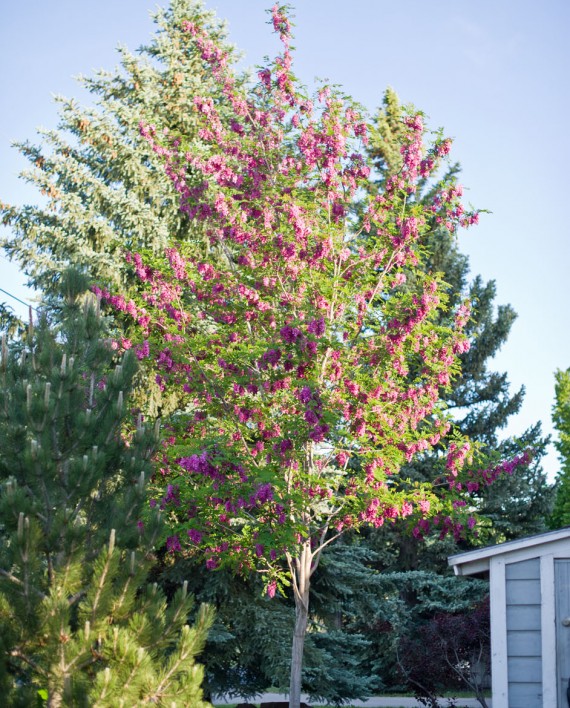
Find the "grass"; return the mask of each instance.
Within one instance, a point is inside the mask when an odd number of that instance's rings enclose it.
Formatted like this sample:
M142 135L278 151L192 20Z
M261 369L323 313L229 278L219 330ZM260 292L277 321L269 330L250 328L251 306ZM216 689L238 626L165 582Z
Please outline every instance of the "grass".
M448 691L441 694L441 698L454 698L460 700L466 698L470 699L475 698L474 693L467 691L458 691L452 692ZM380 693L375 697L383 698L397 698L402 697L413 698L414 694L411 692L400 691L396 693ZM223 703L216 703L213 708L235 708L239 703L233 703L229 704ZM239 702L248 702L258 706L260 705L261 698L259 698L241 701ZM486 690L484 693L485 697L491 698L491 690ZM319 704L316 708L336 708L333 706L321 705ZM343 704L342 708L356 708L350 704ZM267 689L271 692L277 692L277 689Z
M236 708L237 704L214 704L214 708ZM441 697L455 698L459 699L464 698L473 698L472 694L469 694L465 696L454 695L456 696L443 696ZM338 706L329 706L320 704L315 708L338 708ZM357 708L349 704L343 704L342 708ZM259 705L259 702L253 702L253 705ZM407 707L401 706L398 708L406 708ZM409 697L414 697L410 695ZM395 697L394 695L390 697Z

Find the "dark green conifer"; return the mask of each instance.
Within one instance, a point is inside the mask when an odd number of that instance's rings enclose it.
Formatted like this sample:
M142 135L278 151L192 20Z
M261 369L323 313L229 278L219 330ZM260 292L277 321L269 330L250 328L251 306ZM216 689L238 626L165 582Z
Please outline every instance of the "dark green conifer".
M469 259L460 252L456 240L445 230L435 224L424 257L424 268L442 273L448 286L447 293L450 298L450 311L466 296L471 302L472 314L466 329L472 348L461 356L462 372L447 393L442 392L454 421L454 425L473 440L483 444L489 466L501 459L511 459L526 449L532 452L532 460L527 467L519 468L513 476L502 479L473 496L479 515L493 521L482 523L478 543L491 543L504 541L542 531L553 500L553 491L540 464L549 440L542 435L540 423L531 427L518 438L499 439L511 416L520 410L524 396L524 387L512 395L507 374L493 371L489 364L507 339L516 315L511 305L495 305L496 285L494 281L484 282L480 275L469 281ZM394 91L389 89L385 94L382 108L376 114L369 148L376 162L379 180L383 180L399 171L402 157L395 148L397 137L405 128L401 120L402 108ZM440 464L436 453L408 467L411 480L423 477L428 472L433 477L433 466ZM439 187L451 188L458 185L460 166L454 163L440 178ZM404 564L411 568L421 564L413 541L407 541L409 548L403 550ZM433 184L425 183L420 191L409 198L419 200L427 199L434 188ZM443 548L442 559L450 548ZM421 551L424 561L430 557Z
M45 312L20 341L3 341L0 380L0 681L4 705L31 706L43 698L48 706L89 706L180 705L205 706L201 696L202 669L193 661L203 645L212 617L209 608L200 609L194 628L186 625L193 604L185 584L168 604L157 586L144 587L156 544L162 540L162 525L158 513L147 510L145 492L157 439L140 418L132 422L129 398L137 363L132 351L118 358L109 339L103 337L102 321L92 296L80 294L82 281L74 275L65 280L66 295L55 321Z

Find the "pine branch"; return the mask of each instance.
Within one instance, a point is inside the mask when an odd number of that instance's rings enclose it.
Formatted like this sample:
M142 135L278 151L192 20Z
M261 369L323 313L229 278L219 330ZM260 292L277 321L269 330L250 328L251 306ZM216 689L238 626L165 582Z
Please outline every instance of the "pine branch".
M6 578L11 582L19 586L20 587L24 587L24 583L19 579L11 573L5 570L0 568L0 575ZM43 600L46 596L45 594L36 588L32 588L32 590L37 597Z
M48 672L41 666L19 649L15 648L10 651L10 656L17 658L23 661L35 671L40 675L46 677L48 676Z

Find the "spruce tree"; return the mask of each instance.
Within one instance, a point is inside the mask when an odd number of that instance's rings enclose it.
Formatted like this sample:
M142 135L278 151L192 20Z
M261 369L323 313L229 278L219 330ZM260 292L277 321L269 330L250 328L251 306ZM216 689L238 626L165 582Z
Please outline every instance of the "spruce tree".
M423 259L423 267L429 272L440 272L448 286L447 293L453 302L467 295L472 305L471 318L465 330L470 340L470 349L461 355L461 374L448 391L444 393L455 427L470 438L483 444L489 452L489 463L511 459L525 450L531 451L531 462L518 468L515 476L505 475L490 487L482 488L475 494L479 513L490 520L481 524L478 538L480 543L497 543L544 530L545 521L553 501L553 490L549 485L540 463L549 440L542 435L540 423L532 426L518 438L500 439L500 432L520 409L524 396L524 387L512 394L507 374L493 371L490 367L493 358L506 341L517 314L510 305L495 305L496 285L494 281L485 282L480 275L470 280L468 258L459 251L456 240L443 227L434 229ZM394 90L388 89L385 93L383 103L375 118L369 149L375 160L378 179L382 182L401 170L402 157L396 147L398 139L404 129L402 119L403 109ZM435 190L443 187L450 193L461 188L458 182L461 167L456 163L443 173L436 184L425 182L411 199L421 201L430 200ZM431 455L408 467L411 479L422 479L439 464L437 455ZM403 563L415 568L430 556L415 551L417 544L407 541ZM443 548L442 559L451 548Z
M48 706L205 705L201 693L202 669L193 662L204 643L213 616L207 606L200 609L194 628L186 625L193 603L185 584L168 604L158 586L143 587L153 560L153 547L161 540L162 526L158 513L146 510L146 489L157 439L140 418L133 423L128 401L137 362L131 351L119 358L105 336L93 296L79 297L81 281L73 274L64 281L68 292L55 319L45 312L20 341L3 341L0 380L0 651L0 685L5 705L30 706L42 698Z
M93 105L85 106L73 99L58 97L60 121L57 130L41 130L39 144L26 140L15 145L30 165L20 176L46 198L44 205L30 204L20 206L0 204L0 218L8 229L3 239L4 249L28 277L31 285L47 295L57 291L61 272L69 265L82 269L92 278L124 291L129 287L124 251L146 249L157 251L179 241L192 242L201 247L201 231L179 211L177 193L165 173L162 162L139 135L140 120L152 120L158 129L184 134L190 141L199 143L193 100L196 95L216 95L216 89L203 60L182 28L184 22L191 21L207 28L212 37L232 55L231 49L226 46L224 28L211 11L207 11L200 0L172 0L169 7L155 13L156 35L135 54L119 46L120 68L110 71L102 71L91 77L81 77L80 82L92 97Z
M216 618L202 656L206 671L205 688L213 694L228 694L250 699L271 686L286 694L289 687L290 631L294 616L293 599L285 595L268 598L264 592L262 580L255 574L245 578L234 575L224 568L211 572L188 557L175 558L164 552L161 556L162 565L153 571L169 595L184 578L189 578L189 591L200 601L216 606ZM377 655L375 663L368 661L377 647L366 633L367 627L374 622L380 598L394 591L394 585L380 584L380 576L367 564L373 554L365 547L339 544L323 559L316 574L311 600L313 607L310 630L306 640L303 677L303 690L313 702L319 700L331 705L375 695L384 683L382 674L376 669L380 662ZM340 611L350 607L350 616Z
M193 223L180 211L178 196L160 161L140 135L139 122L151 119L159 130L188 135L189 143L199 151L201 143L193 101L197 93L215 96L217 90L204 60L182 28L186 21L204 26L232 58L234 53L226 41L225 28L212 11L206 10L201 0L172 0L166 9L159 9L154 16L157 32L134 53L119 45L120 67L78 79L90 99L84 105L73 98L55 97L60 109L58 129L39 130L39 142L27 140L14 144L30 165L19 176L38 190L38 203L19 205L3 204L0 197L0 221L6 227L0 235L0 243L8 257L16 262L32 287L40 291L45 303L59 293L61 273L70 265L84 272L90 279L128 296L135 285L124 256L127 251L162 252L167 246L180 242L197 251L210 248L199 225ZM149 415L164 415L176 408L176 401L165 399L151 377L137 389L137 399ZM128 340L129 332L125 318L114 317L116 327ZM224 98L217 96L222 114L224 110Z

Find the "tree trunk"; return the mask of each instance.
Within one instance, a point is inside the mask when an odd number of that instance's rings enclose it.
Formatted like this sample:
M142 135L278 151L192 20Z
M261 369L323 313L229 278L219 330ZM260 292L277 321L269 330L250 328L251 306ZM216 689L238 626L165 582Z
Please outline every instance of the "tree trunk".
M49 694L47 704L48 708L58 708L63 705L62 698L61 694L57 693Z
M55 687L50 688L48 684L48 691L47 708L61 708L64 704L64 699L62 687L59 685Z
M47 679L47 687L48 693L47 708L60 708L67 705L66 699L70 698L71 678L67 671L64 652L63 645L59 646L59 662L51 667Z
M300 708L300 701L302 678L302 670L304 643L308 620L308 603L309 597L307 591L306 596L306 604L298 601L296 597L295 608L295 624L292 645L289 705L290 708Z
M313 558L310 546L310 541L306 541L302 547L300 556L291 562L290 566L294 565L293 580L295 600L295 625L292 644L289 702L289 708L300 708L300 701L302 681L303 650L309 615L309 599L310 579L312 570L311 566Z

